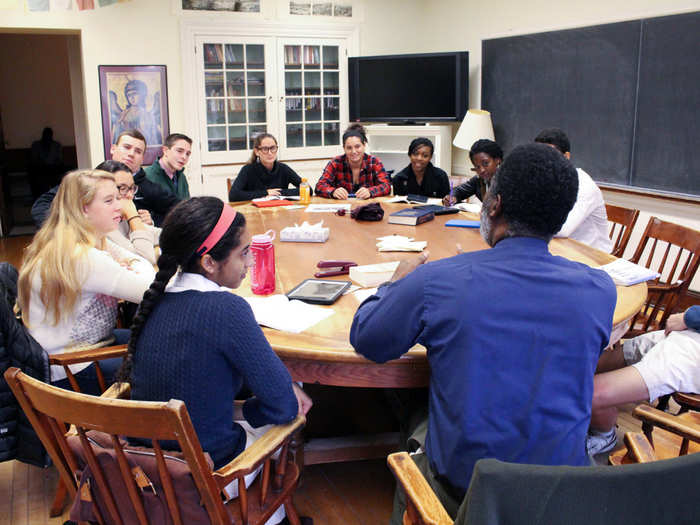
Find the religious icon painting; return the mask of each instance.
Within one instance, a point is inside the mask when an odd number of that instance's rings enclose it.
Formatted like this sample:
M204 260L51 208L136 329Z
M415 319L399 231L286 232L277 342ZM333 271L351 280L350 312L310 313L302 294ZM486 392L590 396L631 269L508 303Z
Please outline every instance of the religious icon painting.
M144 165L150 164L157 158L164 140L169 133L169 122L167 96L166 65L140 66L99 66L98 65L105 159L111 159L110 149L122 132L135 129L142 133L146 141L147 146L144 158Z

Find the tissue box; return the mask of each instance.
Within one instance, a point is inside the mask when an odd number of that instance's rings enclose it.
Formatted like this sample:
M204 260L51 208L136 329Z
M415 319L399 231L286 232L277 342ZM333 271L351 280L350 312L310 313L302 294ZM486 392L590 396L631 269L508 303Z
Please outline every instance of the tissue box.
M280 231L280 241L293 242L314 242L321 243L326 242L329 236L330 230L328 227L316 228L306 228L295 226L293 227L286 227Z
M382 283L390 280L399 264L399 261L381 263L370 265L358 266L350 267L349 278L361 287L375 287Z

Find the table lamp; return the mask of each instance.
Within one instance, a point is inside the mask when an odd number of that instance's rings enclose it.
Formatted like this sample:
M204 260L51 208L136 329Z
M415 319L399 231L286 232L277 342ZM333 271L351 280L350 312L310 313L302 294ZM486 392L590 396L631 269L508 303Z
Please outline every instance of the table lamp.
M464 118L453 141L453 145L457 147L468 151L476 140L483 139L489 139L494 140L494 133L489 111L478 109L469 109Z

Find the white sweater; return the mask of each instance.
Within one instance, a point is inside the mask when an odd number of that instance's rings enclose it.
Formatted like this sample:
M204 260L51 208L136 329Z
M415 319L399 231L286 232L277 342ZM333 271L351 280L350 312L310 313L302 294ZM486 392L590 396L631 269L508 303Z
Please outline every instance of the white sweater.
M601 191L590 176L583 170L577 167L579 186L576 201L560 231L555 235L559 237L569 237L607 253L611 253L613 245L608 236L608 228L606 208Z
M126 221L122 220L118 225L120 226L106 237L131 252L141 256L152 264L156 265L156 258L155 247L158 246L161 229L153 226L145 225L145 229L132 231Z
M77 264L79 279L83 284L75 305L72 311L62 310L58 325L53 325L39 296L41 285L40 271L35 272L32 284L29 311L24 313L29 332L50 355L72 349L79 346L91 345L110 337L116 325L118 299L140 303L144 292L148 289L156 274L151 263L106 239L106 251L91 247ZM52 365L51 372L52 381L63 379L66 375L62 367ZM71 365L71 372L76 373L87 367L90 363ZM116 261L126 261L130 263L127 268Z

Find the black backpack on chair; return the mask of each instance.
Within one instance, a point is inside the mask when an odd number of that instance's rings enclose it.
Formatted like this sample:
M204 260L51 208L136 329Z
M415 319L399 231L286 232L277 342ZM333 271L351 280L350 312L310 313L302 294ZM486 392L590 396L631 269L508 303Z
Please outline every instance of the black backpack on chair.
M18 271L10 264L3 261L0 265L0 462L14 459L41 467L47 467L50 463L49 457L34 430L17 403L2 375L10 366L16 366L32 377L45 382L50 382L50 373L48 355L40 345L31 337L22 323L15 315L13 311L17 293L17 285Z

